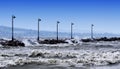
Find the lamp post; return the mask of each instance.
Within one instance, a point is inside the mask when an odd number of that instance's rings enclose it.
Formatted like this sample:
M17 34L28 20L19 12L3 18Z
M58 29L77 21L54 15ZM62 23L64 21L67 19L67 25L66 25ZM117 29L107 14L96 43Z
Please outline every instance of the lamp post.
M74 23L71 23L71 39L73 39L73 27Z
M56 38L58 42L58 26L60 22L58 20L57 22L57 32L56 33L57 37Z
M38 18L38 36L37 40L39 41L39 22L42 20Z
M91 39L93 40L94 39L93 36L93 26L95 25L91 24Z
M12 41L14 41L14 19L16 18L13 14L12 16Z

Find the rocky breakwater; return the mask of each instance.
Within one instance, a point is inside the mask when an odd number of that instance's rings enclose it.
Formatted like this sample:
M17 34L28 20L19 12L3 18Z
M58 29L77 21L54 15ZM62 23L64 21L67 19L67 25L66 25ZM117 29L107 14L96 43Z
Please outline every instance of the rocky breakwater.
M65 43L69 43L64 40L60 40L50 39L46 39L42 41L38 41L38 43L43 44L54 44Z
M4 46L13 46L14 47L19 46L24 47L25 45L23 42L15 39L13 40L7 40L1 39L0 42L1 45Z
M81 39L82 42L88 42L101 41L120 41L120 37L109 37L111 38L106 37L103 37L99 38L90 39L90 38L85 39Z

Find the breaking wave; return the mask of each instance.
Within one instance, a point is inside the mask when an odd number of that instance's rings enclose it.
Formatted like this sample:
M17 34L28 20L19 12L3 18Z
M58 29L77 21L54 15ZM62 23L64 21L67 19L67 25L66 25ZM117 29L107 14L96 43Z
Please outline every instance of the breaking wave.
M0 67L5 67L13 65L21 65L33 63L40 64L52 64L64 66L77 66L75 67L84 66L91 66L95 65L96 66L103 65L107 65L120 63L120 45L119 47L120 42L96 42L88 43L72 44L56 44L52 45L46 44L41 44L37 45L37 43L31 40L25 40L23 41L27 43L29 42L31 43L27 45L29 46L23 47L18 47L2 48L1 46L0 51Z
M60 65L75 66L79 66L94 65L104 65L115 64L120 62L120 50L112 51L100 52L96 52L86 51L88 52L82 51L71 51L73 52L67 51L56 51L56 52L52 50L31 50L33 51L29 51L29 53L26 53L22 54L18 53L10 54L13 52L9 53L6 53L5 55L5 53L0 55L0 67L4 67L14 65L22 65L31 63L44 64L55 64Z

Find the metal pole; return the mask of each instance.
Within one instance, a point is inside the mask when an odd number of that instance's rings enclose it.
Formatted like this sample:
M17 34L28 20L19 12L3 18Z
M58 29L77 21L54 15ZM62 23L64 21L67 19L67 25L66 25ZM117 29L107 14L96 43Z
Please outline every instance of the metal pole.
M12 41L14 41L14 18L16 18L13 14L12 16Z
M73 39L73 25L75 24L71 23L71 39Z
M58 40L58 24L61 22L57 21L57 42Z
M93 39L93 26L95 25L91 24L91 39Z
M41 20L42 19L38 19L38 36L37 40L39 41L39 23Z

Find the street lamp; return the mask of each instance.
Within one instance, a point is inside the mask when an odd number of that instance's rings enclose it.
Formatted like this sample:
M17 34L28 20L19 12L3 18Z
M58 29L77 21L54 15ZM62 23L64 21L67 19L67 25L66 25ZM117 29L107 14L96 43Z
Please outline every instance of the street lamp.
M37 40L39 41L39 22L42 20L38 18L38 36Z
M57 32L56 33L57 37L56 38L58 42L58 26L60 22L58 20L57 22Z
M93 26L95 25L91 24L91 39L95 39L93 37Z
M73 27L74 23L71 23L71 39L73 39Z
M14 41L14 19L16 18L13 14L12 16L12 41Z

